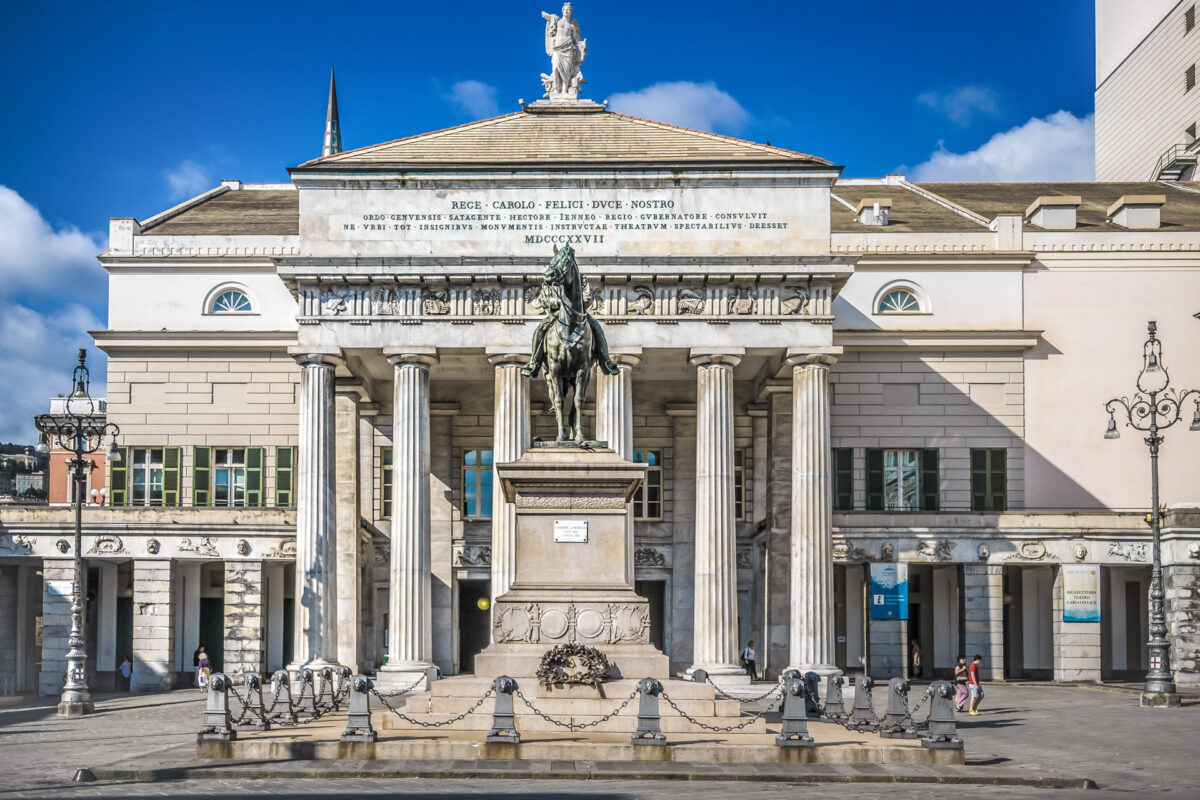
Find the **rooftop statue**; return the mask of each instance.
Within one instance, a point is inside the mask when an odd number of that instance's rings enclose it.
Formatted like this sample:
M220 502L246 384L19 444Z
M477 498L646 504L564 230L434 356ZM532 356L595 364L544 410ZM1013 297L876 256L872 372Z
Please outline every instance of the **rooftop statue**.
M609 355L606 340L599 322L591 317L588 310L592 301L592 293L588 281L579 271L573 248L568 244L556 249L544 276L537 302L548 314L535 331L532 356L521 372L533 378L543 369L558 427L556 441L584 441L582 428L583 408L593 365L598 365L606 374L615 375L620 371ZM568 407L567 394L573 390L573 397Z
M551 73L541 75L546 97L552 100L577 99L581 83L585 83L580 67L587 54L586 39L581 38L579 23L573 16L572 4L568 2L562 8L562 17L548 12L541 12L546 21L545 36L545 51L551 58Z

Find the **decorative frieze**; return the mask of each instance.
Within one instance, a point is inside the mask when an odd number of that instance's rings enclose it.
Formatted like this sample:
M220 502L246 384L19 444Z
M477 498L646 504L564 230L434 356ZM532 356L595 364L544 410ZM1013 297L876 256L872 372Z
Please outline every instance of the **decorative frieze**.
M102 555L106 556L111 555L126 554L127 552L120 537L113 534L100 534L95 536L91 548L86 552L90 555Z
M1017 560L1018 561L1041 561L1049 558L1054 559L1049 554L1046 545L1042 542L1037 540L1021 541L1016 551L1007 555L1005 559L1007 561Z
M490 566L492 562L492 548L486 545L466 544L462 544L454 546L454 566Z
M1108 549L1108 555L1132 562L1147 562L1148 543L1136 542L1112 542Z
M643 547L635 550L634 555L634 563L635 567L655 568L664 568L668 566L667 558L661 550L650 547Z
M178 548L179 552L188 552L193 553L199 556L210 557L219 557L220 554L217 548L217 543L215 537L205 536L203 537L197 537L194 542L190 537L184 537L179 541Z
M0 552L6 552L24 555L32 552L37 541L37 537L31 537L18 534L5 537L0 537Z
M780 275L739 280L724 276L698 276L693 280L661 278L655 283L603 283L594 290L591 313L607 324L620 324L638 319L662 322L694 320L723 324L735 321L755 321L771 325L797 317L825 323L831 319L833 292L830 283L784 281ZM355 285L301 284L296 290L300 307L298 318L303 325L332 320L349 322L392 321L416 324L424 321L455 322L495 321L518 323L542 317L545 312L537 302L538 284L516 275L518 283L475 283L450 280L443 284L411 285Z
M579 642L592 644L605 643L648 643L650 626L648 605L644 603L611 603L594 605L567 603L544 606L536 603L521 604L504 604L498 607L493 624L494 630L493 638L495 642L550 643Z

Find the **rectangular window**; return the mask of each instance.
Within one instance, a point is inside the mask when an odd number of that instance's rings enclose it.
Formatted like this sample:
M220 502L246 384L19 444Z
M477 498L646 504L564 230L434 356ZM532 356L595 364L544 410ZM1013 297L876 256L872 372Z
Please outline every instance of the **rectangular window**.
M276 448L275 479L275 507L291 507L295 504L294 487L294 480L296 456L296 447L280 446Z
M746 472L745 468L747 459L745 448L735 448L734 453L734 518L738 521L745 519L746 505L745 501L746 493Z
M996 449L971 449L971 458L972 511L1002 511L1006 509L1006 450L1002 448Z
M1185 128L1185 135L1187 139L1187 143L1190 144L1196 140L1197 136L1197 127L1196 123L1193 123Z
M129 505L140 506L163 506L164 474L164 448L132 448L129 470Z
M937 511L939 506L939 484L938 453L937 449L868 449L867 454L867 510L900 511Z
M1195 86L1196 82L1196 65L1194 64L1185 69L1185 92L1192 90Z
M853 448L835 448L833 452L834 462L834 511L853 511Z
M1189 33L1195 26L1196 11L1194 5L1187 7L1184 13L1185 34Z
M390 519L392 515L393 489L393 449L389 447L381 448L380 456L381 460L381 518Z
M634 463L647 465L646 477L642 485L636 490L633 500L634 518L641 520L662 520L662 499L663 483L661 450L635 450L633 454Z
M216 448L213 452L212 485L212 500L214 506L246 506L246 450L242 448Z
M492 514L493 488L493 450L472 450L463 451L462 474L462 512L465 518L490 518Z

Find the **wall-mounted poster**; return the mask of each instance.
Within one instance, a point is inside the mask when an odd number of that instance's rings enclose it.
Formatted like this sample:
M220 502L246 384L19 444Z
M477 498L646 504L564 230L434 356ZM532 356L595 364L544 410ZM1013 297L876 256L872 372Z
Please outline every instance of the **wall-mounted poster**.
M907 564L899 563L871 563L870 570L871 611L871 620L908 620L908 585Z
M1096 565L1062 565L1062 573L1064 594L1063 609L1063 622L1099 622L1101 618L1100 611L1100 567Z

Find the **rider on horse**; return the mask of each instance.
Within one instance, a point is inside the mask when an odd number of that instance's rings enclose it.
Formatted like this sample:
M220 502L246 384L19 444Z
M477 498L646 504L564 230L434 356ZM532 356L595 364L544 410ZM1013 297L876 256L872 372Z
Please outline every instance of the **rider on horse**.
M555 315L547 304L560 303L563 277L556 268L557 257L546 272L539 299L548 314L535 331L532 356L520 372L528 377L535 377L546 365L545 335L555 320ZM584 313L592 334L593 356L601 371L609 375L619 374L619 368L609 355L606 339L600 324L588 313ZM577 270L573 248L568 244L556 252L556 257L565 252L560 259ZM592 295L586 276L579 273L585 309L590 306Z

